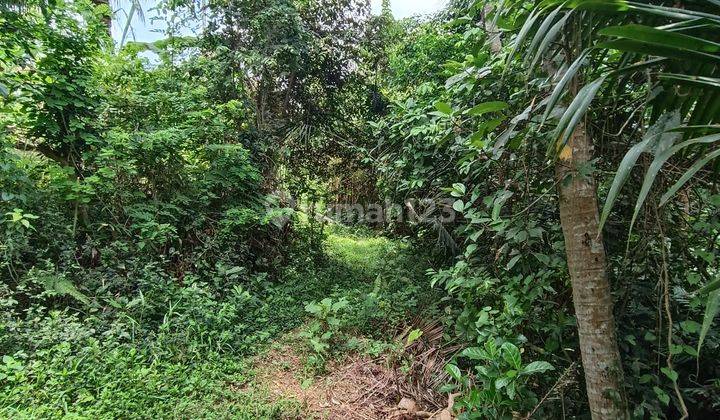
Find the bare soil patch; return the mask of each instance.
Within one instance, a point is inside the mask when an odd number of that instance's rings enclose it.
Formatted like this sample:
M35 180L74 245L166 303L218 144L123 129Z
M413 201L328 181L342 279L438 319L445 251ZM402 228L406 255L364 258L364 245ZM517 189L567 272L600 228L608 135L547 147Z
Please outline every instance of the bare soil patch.
M310 381L305 373L305 348L290 334L285 339L277 342L265 353L256 357L253 364L256 378L248 386L256 387L267 391L273 400L295 399L301 403L304 414L301 418L358 420L379 419L414 419L427 418L447 420L451 418L448 410L436 406L421 407L412 396L408 396L401 376L390 367L385 358L376 358L360 355L350 355L341 360L329 362L325 375L313 377Z

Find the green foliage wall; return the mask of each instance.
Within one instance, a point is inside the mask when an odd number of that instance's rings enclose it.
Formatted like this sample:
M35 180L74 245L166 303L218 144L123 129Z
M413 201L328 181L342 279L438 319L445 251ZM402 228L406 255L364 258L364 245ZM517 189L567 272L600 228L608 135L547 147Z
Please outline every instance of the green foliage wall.
M389 114L369 123L380 142L366 147L378 164L378 184L383 195L397 201L412 198L450 199L458 220L439 228L437 223L395 226L395 230L417 234L423 246L446 252L445 267L428 271L432 283L447 290L446 306L456 337L478 346L510 344L521 347L530 361L550 362L555 369L533 383L516 394L514 375L503 378L502 356L459 357L456 386L463 390L462 407L492 417L511 416L513 412L533 412L547 416L558 416L558 411L584 413L583 382L576 383L579 354L557 200L554 161L548 157L564 107L544 109L559 78L544 67L529 73L527 68L536 53L515 45L522 27L534 16L518 4L494 3L494 9L486 9L484 2L453 2L448 9L428 22L413 25L389 51L384 90L392 100ZM701 415L717 409L715 344L703 349L704 355L697 355L701 324L712 325L705 314L706 296L694 292L715 277L717 256L709 256L707 249L716 247L716 188L716 172L699 178L678 207L665 207L660 215L653 213L651 204L641 213L632 235L628 236L630 217L644 175L637 169L632 172L603 235L610 261L608 267L617 305L616 313L629 397L637 416L664 416L681 406L674 389L676 381L691 412ZM590 166L578 170L598 177L600 198L605 198L626 149L642 139L643 121L634 121L638 106L646 97L654 98L660 88L648 91L648 82L629 77L599 93L585 120L598 148ZM667 318L658 284L667 268L671 286L672 338L667 346ZM538 402L546 391L564 401L562 406ZM493 25L501 36L501 49L494 50L489 40ZM531 49L542 45L544 33L526 40ZM667 354L673 355L674 372L664 364ZM604 22L602 16L591 15L591 22ZM439 218L444 207L438 206L433 214ZM675 164L686 168L687 163L678 159Z

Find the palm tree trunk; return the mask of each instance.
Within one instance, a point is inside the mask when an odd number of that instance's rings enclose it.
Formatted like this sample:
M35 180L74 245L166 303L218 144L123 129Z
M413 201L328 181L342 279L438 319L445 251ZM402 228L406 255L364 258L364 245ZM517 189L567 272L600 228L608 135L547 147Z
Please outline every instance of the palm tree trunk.
M587 164L592 157L592 142L588 137L584 124L579 123L570 140L561 153L556 166L556 175L559 187L561 224L564 235L568 267L572 284L573 298L590 410L593 419L620 419L627 418L622 389L622 368L617 344L613 312L613 303L606 271L605 252L602 238L599 234L598 206L595 183L592 177L579 174L578 169Z

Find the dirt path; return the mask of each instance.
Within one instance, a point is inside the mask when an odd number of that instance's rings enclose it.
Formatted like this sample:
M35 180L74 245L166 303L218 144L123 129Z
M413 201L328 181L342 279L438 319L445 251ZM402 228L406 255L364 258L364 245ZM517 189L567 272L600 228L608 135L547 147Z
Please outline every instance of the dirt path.
M435 390L446 381L442 368L449 353L442 346L442 327L439 322L403 319L402 324L388 329L384 353L379 357L370 356L367 352L346 349L330 354L322 373L309 366L309 357L314 353L309 349L308 338L300 336L300 332L308 328L307 324L278 337L267 349L252 359L252 381L238 387L237 391L269 396L271 402L296 401L301 413L286 414L283 418L360 420L375 419L449 419L446 397ZM382 278L384 282L397 281L399 291L408 285L409 280L401 276L414 276L421 282L425 281L423 267L414 262L405 262L411 257L409 252L397 243L385 237L342 233L329 235L325 243L329 264L317 269L311 277L326 290L341 290L349 296L365 296L371 293L391 293L378 288L377 278ZM420 339L412 345L407 345L407 333L416 328L423 329ZM373 341L352 330L343 333L346 340ZM399 326L404 326L408 329L403 333L396 331Z
M369 356L349 355L342 359L329 362L325 374L313 377L307 376L305 348L298 338L295 331L274 342L267 351L253 359L254 379L238 391L255 390L267 395L272 401L290 400L297 401L300 405L301 415L297 417L293 415L288 417L297 418L358 420L383 419L423 419L446 420L453 419L449 411L443 407L431 407L426 410L417 403L405 381L406 377L391 368L386 357L373 358Z
M328 363L327 374L309 379L305 374L305 358L298 351L299 347L291 337L287 342L278 342L267 352L254 360L255 378L252 385L266 390L273 399L293 399L299 401L303 411L309 418L328 419L376 419L387 418L395 408L398 400L396 391L389 386L394 380L393 372L383 365L381 360L375 360L365 357L348 357L344 360Z

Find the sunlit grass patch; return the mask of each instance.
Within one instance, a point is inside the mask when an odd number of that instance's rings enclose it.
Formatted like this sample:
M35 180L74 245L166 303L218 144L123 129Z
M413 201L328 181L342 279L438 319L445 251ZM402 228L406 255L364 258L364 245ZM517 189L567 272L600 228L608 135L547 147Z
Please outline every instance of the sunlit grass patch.
M380 262L385 259L389 250L394 244L386 238L382 237L341 235L334 233L329 235L326 244L326 248L330 257L338 259L351 266L362 267L367 271L371 272L379 269Z

